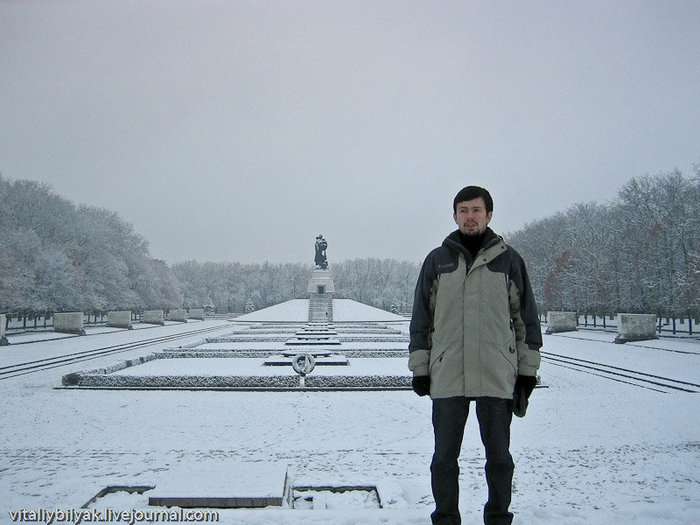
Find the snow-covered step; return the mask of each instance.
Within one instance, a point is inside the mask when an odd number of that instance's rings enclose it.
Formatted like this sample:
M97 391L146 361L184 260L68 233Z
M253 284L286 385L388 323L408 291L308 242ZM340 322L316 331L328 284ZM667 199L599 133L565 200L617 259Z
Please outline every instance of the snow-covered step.
M184 508L238 508L280 506L289 497L290 489L286 466L262 462L207 462L187 465L170 470L149 494L149 506L176 506Z

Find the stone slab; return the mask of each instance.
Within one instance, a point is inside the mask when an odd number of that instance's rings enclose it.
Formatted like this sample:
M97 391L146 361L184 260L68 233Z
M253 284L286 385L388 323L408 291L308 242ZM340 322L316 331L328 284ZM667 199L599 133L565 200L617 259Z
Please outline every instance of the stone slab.
M204 318L204 309L190 309L188 314L188 318L191 319L203 320Z
M179 467L168 472L149 494L149 505L162 506L178 506L184 508L250 508L272 506L280 506L289 498L290 490L286 466L271 463L255 462L222 462L201 463Z
M294 334L301 337L315 336L324 337L337 336L337 331L333 330L303 330L302 331L298 331Z
M187 311L183 309L178 309L176 310L170 310L169 315L168 317L170 321L185 322L187 322Z
M634 341L640 341L654 339L658 338L656 331L656 316L653 314L642 314L618 313L617 319L618 329L618 334L614 343L622 343Z
M577 316L576 312L554 311L547 311L547 323L548 327L546 333L548 334L573 331L577 331Z
M147 310L143 312L142 322L148 324L153 324L164 325L164 315L163 310Z
M55 313L54 316L53 323L55 332L68 333L81 335L85 335L85 331L83 325L83 312L64 312L62 313Z
M124 328L129 330L133 329L131 321L132 314L131 311L112 311L108 313L107 326L112 327Z
M3 346L9 344L9 343L6 337L6 315L4 314L0 314L0 346Z

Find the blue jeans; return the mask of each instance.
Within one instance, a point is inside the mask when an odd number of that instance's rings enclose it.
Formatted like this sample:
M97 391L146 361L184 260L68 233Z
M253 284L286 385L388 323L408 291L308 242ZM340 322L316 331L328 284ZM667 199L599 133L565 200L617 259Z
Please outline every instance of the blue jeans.
M431 482L436 508L431 517L433 525L459 525L461 521L458 507L459 503L459 467L458 463L470 402L475 401L482 442L485 448L486 458L485 470L488 489L488 500L484 508L484 524L489 525L504 525L512 523L513 515L508 510L511 501L512 481L514 466L509 450L510 440L510 426L512 418L512 399L451 397L433 400L433 408L432 419L435 437L435 449L431 465Z

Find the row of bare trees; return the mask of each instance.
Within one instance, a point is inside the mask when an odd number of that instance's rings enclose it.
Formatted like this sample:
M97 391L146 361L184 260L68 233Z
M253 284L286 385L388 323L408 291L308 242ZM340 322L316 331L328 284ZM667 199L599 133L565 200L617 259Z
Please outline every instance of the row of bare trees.
M521 230L508 236L508 240L525 257L535 293L541 310L570 310L584 312L612 313L620 311L660 313L681 317L700 314L700 166L696 166L694 176L688 177L677 170L667 174L634 178L623 187L614 201L608 204L577 204L566 211L530 224Z

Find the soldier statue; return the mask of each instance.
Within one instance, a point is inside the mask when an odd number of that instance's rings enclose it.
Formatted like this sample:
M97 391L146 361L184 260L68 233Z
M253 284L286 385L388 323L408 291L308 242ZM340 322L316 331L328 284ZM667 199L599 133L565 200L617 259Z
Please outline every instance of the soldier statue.
M316 269L327 270L328 264L326 254L327 242L320 233L316 238L315 247L315 265Z

